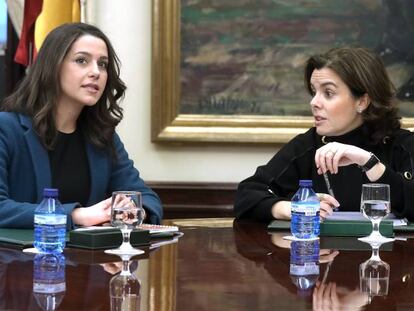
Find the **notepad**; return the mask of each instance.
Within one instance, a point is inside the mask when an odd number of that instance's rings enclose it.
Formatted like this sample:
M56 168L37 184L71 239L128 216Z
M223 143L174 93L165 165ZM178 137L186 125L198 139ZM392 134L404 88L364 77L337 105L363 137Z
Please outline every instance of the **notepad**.
M176 226L159 225L149 224L141 224L138 228L145 230L149 230L151 237L162 237L173 236L177 234L179 234L179 228Z
M179 233L179 228L176 226L159 225L151 224L141 224L141 225L137 227L142 230L148 230L152 238L155 237L166 237L175 235ZM111 226L90 226L86 227L81 227L74 230L75 231L97 230L103 230L101 231L109 230L113 230L115 229Z

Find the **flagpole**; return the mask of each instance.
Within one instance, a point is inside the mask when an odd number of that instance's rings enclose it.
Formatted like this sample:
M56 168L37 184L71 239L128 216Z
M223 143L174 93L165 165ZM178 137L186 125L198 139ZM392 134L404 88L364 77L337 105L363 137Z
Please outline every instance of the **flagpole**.
M87 23L86 10L87 0L80 0L80 21L84 23Z

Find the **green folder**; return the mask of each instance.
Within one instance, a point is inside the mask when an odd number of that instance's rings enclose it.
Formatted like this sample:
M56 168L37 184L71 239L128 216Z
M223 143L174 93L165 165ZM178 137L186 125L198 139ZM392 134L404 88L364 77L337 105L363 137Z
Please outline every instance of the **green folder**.
M361 237L369 235L372 231L372 225L370 221L352 220L348 221L342 220L326 220L320 224L320 236L329 236L348 237L346 236L355 237ZM267 226L268 230L290 230L290 221L278 220L274 220ZM394 237L393 225L392 221L383 220L380 226L380 231L383 236L390 237Z
M0 246L8 247L18 249L22 249L32 247L33 243L33 229L14 229L0 228Z
M103 230L95 229L79 231L70 231L67 236L67 247L71 247L89 249L105 249L118 247L122 242L122 235L119 229L112 228ZM0 228L0 246L17 249L21 249L28 248L33 246L34 236L33 229L12 229ZM131 234L131 244L134 246L150 245L150 235L148 230L134 230Z
M409 222L406 226L398 226L394 227L394 232L401 233L410 232L414 232L414 224L413 222Z

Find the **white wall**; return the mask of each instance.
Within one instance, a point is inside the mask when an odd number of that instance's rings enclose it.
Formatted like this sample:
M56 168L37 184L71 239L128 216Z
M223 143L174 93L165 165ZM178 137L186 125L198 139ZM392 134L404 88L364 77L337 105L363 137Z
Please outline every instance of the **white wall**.
M122 62L122 77L128 87L123 105L125 114L118 131L122 138L131 157L140 171L143 178L148 181L195 181L218 182L238 182L253 173L257 166L265 163L269 160L276 150L274 146L224 146L220 145L192 146L167 146L152 143L150 139L151 101L151 0L87 0L87 22L97 25L109 36Z

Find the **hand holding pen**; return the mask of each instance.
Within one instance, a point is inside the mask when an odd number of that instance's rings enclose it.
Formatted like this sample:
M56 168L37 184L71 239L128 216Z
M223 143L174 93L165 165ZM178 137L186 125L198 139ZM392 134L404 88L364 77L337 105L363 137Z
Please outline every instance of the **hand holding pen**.
M334 193L329 180L328 173L323 173L323 175L328 192L330 196L335 197ZM337 211L339 210L338 206L339 208L339 202L338 205L334 205L333 210L333 211Z
M317 193L318 196L320 201L320 216L321 220L325 219L327 216L331 215L335 207L336 208L340 206L339 202L332 196L328 194L322 193Z

